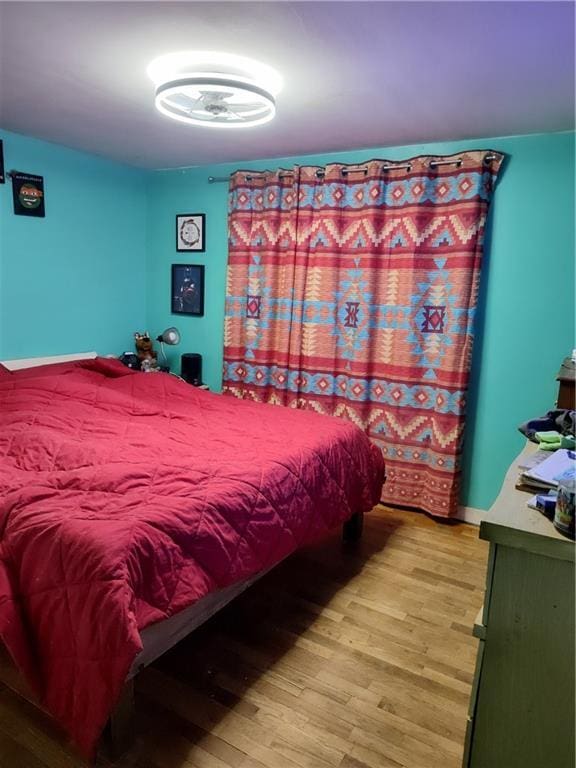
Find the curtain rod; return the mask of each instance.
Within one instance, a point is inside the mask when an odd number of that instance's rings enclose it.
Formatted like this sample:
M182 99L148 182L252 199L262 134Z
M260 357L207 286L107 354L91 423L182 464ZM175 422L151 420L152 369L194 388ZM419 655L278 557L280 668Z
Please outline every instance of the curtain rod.
M429 167L435 167L443 165L455 165L460 166L463 159L459 158L454 160L430 160ZM341 170L341 175L346 176L350 173L362 172L366 175L369 169L365 166L360 166L356 167L343 167ZM411 162L402 164L390 164L382 166L382 171L405 169L411 170L412 166ZM218 177L208 176L208 184L228 182L231 178L227 176ZM245 180L249 181L255 178L263 177L265 174L261 172L256 172L253 174L245 174ZM484 162L488 163L497 158L495 154L489 154L484 158ZM279 174L278 179L288 178L294 175L291 171ZM319 178L325 177L325 172L322 170L317 170L315 175Z

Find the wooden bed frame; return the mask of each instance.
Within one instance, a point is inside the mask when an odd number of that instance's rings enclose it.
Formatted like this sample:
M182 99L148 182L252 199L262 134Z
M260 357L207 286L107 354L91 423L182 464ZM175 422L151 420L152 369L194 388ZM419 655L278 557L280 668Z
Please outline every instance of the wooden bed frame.
M116 760L130 748L135 738L134 682L138 673L187 636L268 572L270 568L243 581L208 595L193 605L169 618L148 627L141 634L143 649L136 658L129 673L120 698L111 715L104 733L111 759ZM0 361L8 370L18 370L53 363L96 358L97 352L87 352L56 356ZM343 542L355 543L361 538L363 527L363 512L355 514L343 524ZM28 700L35 706L40 706L13 668L2 675L7 686ZM0 664L0 673L5 665Z

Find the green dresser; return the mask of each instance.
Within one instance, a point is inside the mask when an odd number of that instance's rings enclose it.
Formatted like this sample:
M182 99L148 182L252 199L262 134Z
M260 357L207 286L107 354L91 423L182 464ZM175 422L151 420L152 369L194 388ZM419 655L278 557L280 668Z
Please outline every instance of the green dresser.
M490 542L485 604L474 629L479 645L474 682L469 711L463 768L575 768L574 722L575 593L574 586L574 543L559 534L545 517L525 505L530 494L515 489L518 462L534 449L530 443L510 468L499 496L480 528L480 537Z

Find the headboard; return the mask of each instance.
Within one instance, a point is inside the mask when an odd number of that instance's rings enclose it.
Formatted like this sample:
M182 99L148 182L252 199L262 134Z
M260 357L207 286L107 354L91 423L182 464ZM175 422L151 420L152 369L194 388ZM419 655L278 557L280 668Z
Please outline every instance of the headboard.
M66 362L85 359L94 359L98 354L91 350L90 352L76 353L52 356L27 358L0 361L1 364L10 370L16 370L44 365L53 363Z

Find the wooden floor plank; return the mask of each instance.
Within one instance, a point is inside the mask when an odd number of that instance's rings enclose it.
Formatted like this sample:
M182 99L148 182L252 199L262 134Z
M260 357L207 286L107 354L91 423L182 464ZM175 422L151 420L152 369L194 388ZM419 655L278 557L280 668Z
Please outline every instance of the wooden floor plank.
M286 560L209 622L142 673L136 680L137 742L133 750L114 765L100 755L97 768L458 768L461 762L467 707L477 645L470 632L483 597L487 549L473 526L435 521L424 515L379 507L365 518L364 537L356 548L342 545L338 533ZM73 751L47 716L0 684L0 768L84 768L85 764Z

